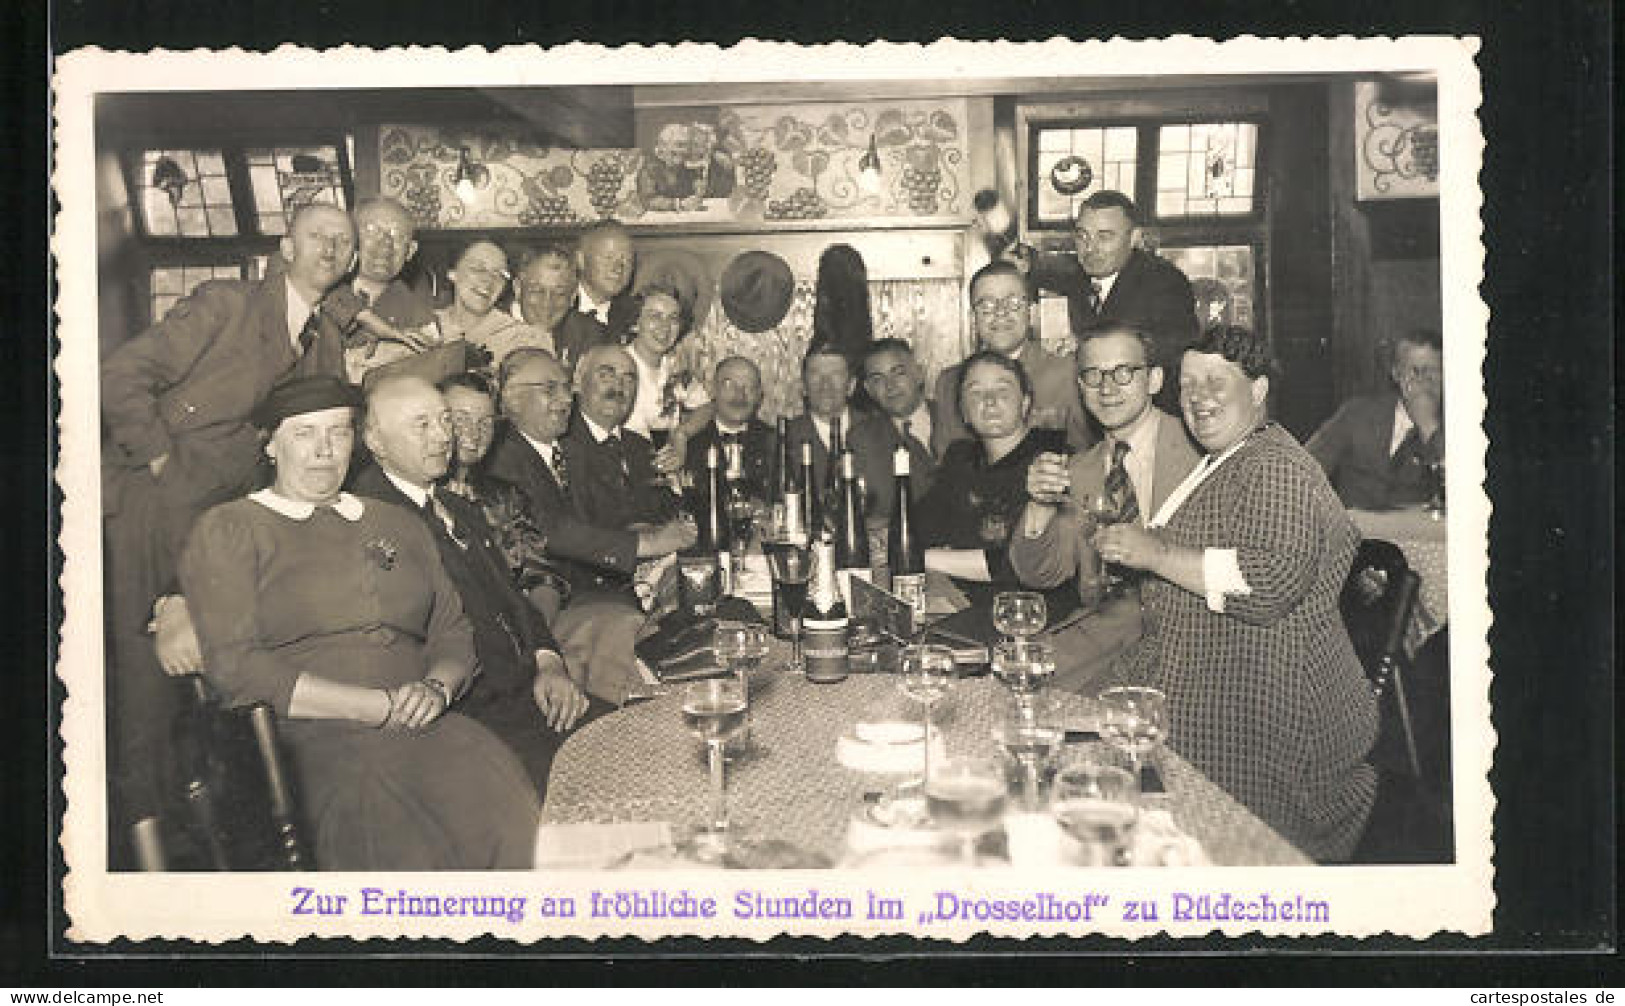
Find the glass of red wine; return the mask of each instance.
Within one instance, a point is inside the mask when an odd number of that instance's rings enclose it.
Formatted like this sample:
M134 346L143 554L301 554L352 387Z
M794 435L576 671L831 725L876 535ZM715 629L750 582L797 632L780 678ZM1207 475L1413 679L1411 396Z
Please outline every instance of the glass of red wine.
M797 672L803 672L805 667L802 651L802 613L805 606L812 569L811 549L794 541L777 540L763 543L768 557L774 588L781 608L790 615L791 623L792 655L788 669Z

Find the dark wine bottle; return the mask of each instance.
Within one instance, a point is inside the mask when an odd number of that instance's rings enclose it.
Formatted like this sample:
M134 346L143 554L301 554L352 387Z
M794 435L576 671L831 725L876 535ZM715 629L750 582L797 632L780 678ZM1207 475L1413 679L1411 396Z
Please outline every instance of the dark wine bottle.
M719 451L717 445L713 444L707 448L706 462L707 468L707 481L705 518L700 527L699 544L705 553L716 555L718 561L721 593L725 594L730 591L729 574L731 570L731 537L728 519L725 489L719 464Z
M809 592L803 622L805 670L807 680L818 683L830 683L842 680L847 676L849 668L848 634L850 621L849 612L838 585L834 542L826 536L814 543L812 588Z
M856 577L872 583L872 560L861 485L856 473L856 461L853 452L847 451L841 455L841 502L835 536L836 563L843 595L850 606L852 597L851 578Z
M812 455L812 445L810 441L802 443L800 463L801 481L804 491L804 504L806 512L806 525L810 538L817 538L823 530L823 510L814 475Z
M785 516L785 498L789 491L789 482L793 468L791 450L788 434L788 420L782 416L777 419L777 456L771 482L768 501L771 514L771 527L781 530L784 526Z
M888 563L891 579L891 593L914 608L916 629L923 624L926 608L924 549L918 534L910 485L910 460L906 448L899 446L894 453L895 501L888 530Z

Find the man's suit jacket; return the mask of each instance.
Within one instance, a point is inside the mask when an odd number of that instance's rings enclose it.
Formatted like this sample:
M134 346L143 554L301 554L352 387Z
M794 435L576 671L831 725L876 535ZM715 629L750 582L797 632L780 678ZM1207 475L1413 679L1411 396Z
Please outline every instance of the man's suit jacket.
M1046 352L1036 338L1030 338L1018 359L1033 384L1032 426L1039 428L1057 428L1065 431L1068 445L1075 451L1085 449L1099 439L1084 408L1077 383L1076 364L1073 358L1056 356ZM962 362L947 368L939 375L932 410L932 450L940 460L952 442L974 436L960 416L957 393L959 377L964 366Z
M1070 460L1071 493L1042 534L1028 538L1022 518L1011 537L1009 556L1013 567L1024 584L1045 589L1059 585L1074 575L1085 562L1093 564L1096 552L1083 533L1089 519L1075 504L1103 490L1107 459L1105 441L1075 456ZM1172 492L1196 466L1201 458L1182 421L1158 409L1153 416L1158 424L1150 500L1139 499L1142 522L1151 519Z
M455 537L438 517L424 511L393 483L376 463L369 463L354 478L355 493L397 505L418 514L429 528L439 550L443 566L456 587L472 628L481 671L472 694L477 702L528 694L536 672L534 653L538 650L560 650L541 614L519 590L493 532L478 507L454 493L438 490L434 496L453 520Z
M864 478L867 491L865 502L867 520L877 524L889 520L893 510L896 493L893 459L896 448L902 444L907 447L910 463L910 496L915 502L921 499L931 490L940 459L925 442L911 432L905 445L901 431L887 414L876 412L856 423L847 441L853 450L858 473Z
M1121 270L1098 313L1089 307L1090 280L1073 254L1040 255L1034 266L1033 278L1039 287L1065 295L1068 301L1070 327L1079 335L1102 319L1132 323L1147 330L1158 346L1159 362L1171 375L1184 348L1199 332L1191 286L1184 274L1169 262L1137 248Z
M1405 450L1390 456L1398 394L1391 392L1379 395L1352 398L1321 426L1305 446L1319 462L1345 506L1352 509L1381 509L1427 501L1434 487L1425 464L1444 457L1444 436L1442 424L1430 442L1419 444L1417 451Z
M548 465L518 431L507 426L498 437L484 464L487 473L517 487L525 498L533 521L547 539L547 555L555 560L577 594L593 587L611 590L627 589L637 564L637 533L606 525L579 515L574 499L577 460L572 444L560 439L572 483L570 493L558 483Z
M572 495L577 515L603 527L625 529L634 525L661 523L674 518L680 509L676 496L664 483L653 462L654 449L647 439L623 427L620 432L621 446L619 453L606 441L601 443L595 439L578 413L572 418L570 427L562 438L571 465Z
M808 413L804 412L788 420L787 429L791 462L799 467L801 463L803 443L811 446L813 485L806 488L809 493L816 494L820 500L827 499L831 465L829 450L820 437ZM849 410L850 424L843 422L842 434L843 442L849 438L852 431L848 426L856 427L861 424L860 413L855 410Z
M577 363L586 352L595 346L613 344L616 340L611 336L608 326L594 317L571 308L554 332L553 337L559 360L568 374L572 374Z
M748 493L753 499L766 500L773 482L777 460L777 434L772 427L753 417L749 421L742 433L744 475ZM721 434L714 421L701 428L688 442L684 463L697 493L703 491L707 479L706 457L710 447L717 446L719 450L719 464L725 478L727 461L725 454L721 449Z

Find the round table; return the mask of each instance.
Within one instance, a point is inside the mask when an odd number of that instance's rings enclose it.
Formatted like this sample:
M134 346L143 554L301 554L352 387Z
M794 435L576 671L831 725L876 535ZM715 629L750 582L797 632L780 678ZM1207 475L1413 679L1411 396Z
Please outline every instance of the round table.
M728 762L727 784L730 816L735 827L755 837L781 839L840 862L850 819L866 798L909 776L863 773L845 767L836 759L837 740L859 721L919 719L921 708L898 693L892 674L858 674L836 684L814 684L771 663L751 676L750 739ZM571 735L555 757L543 812L544 823L665 821L679 827L703 825L711 801L703 746L682 727L677 691L604 716ZM1163 749L1157 756L1171 814L1181 829L1198 840L1214 864L1309 864L1309 859L1171 750ZM996 679L963 677L934 708L933 721L950 753L996 752L991 732L1010 699ZM1079 696L1063 695L1063 708L1082 719L1090 705Z

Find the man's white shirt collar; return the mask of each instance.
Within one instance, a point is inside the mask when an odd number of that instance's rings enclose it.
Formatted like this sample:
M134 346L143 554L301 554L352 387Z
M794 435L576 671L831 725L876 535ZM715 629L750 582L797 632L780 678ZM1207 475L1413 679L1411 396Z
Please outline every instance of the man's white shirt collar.
M311 502L291 500L277 493L271 487L249 494L249 499L288 518L302 521L307 519L315 512L317 505ZM352 522L358 521L364 513L364 505L360 498L343 491L330 506L340 516Z
M808 414L821 441L827 450L830 445L830 421L810 412ZM840 421L843 438L848 437L852 429L849 409L843 409L842 413L837 417Z
M1092 283L1097 289L1100 302L1105 303L1121 274L1120 270L1107 276L1101 277L1092 277Z
M301 334L313 311L313 306L307 303L291 281L285 278L287 322L290 340L296 352L299 351Z
M909 433L923 444L930 444L932 428L930 413L927 401L923 397L912 414L907 416L893 419L893 425L901 435L904 422L909 423Z
M603 443L609 436L620 434L620 428L606 429L602 427L583 412L580 417L596 443Z
M584 284L578 286L578 309L581 313L593 316L603 323L608 324L608 311L612 299L599 302L591 293Z
M748 423L732 424L728 423L724 420L718 418L713 421L720 435L737 435L745 433L748 429Z
M380 469L392 484L420 508L429 500L429 494L428 489L406 481L385 469Z
M1404 400L1400 397L1396 402L1394 413L1393 430L1388 450L1388 456L1392 457L1398 451L1406 436L1415 425L1404 405Z

